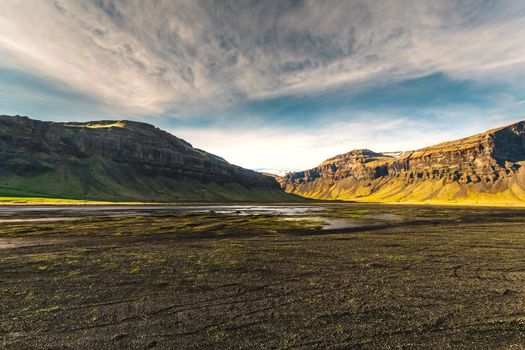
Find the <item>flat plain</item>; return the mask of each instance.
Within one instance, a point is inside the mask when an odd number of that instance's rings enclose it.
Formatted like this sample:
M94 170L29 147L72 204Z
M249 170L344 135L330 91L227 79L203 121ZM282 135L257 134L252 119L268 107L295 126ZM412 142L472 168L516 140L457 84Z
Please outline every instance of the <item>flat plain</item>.
M263 206L125 207L50 208L46 210L1 208L0 215L0 349L50 349L283 348L375 349L379 348L524 349L525 338L525 209L508 208L415 206L329 203L295 206Z

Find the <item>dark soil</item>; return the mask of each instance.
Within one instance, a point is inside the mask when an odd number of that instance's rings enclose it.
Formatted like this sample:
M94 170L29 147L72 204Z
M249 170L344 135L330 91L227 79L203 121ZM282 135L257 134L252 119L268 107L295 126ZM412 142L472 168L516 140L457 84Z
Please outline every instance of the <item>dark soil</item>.
M403 215L403 220L336 231L319 230L319 223L308 221L284 221L275 216L228 216L211 213L186 213L137 215L130 217L86 217L77 221L0 224L0 349L121 349L286 348L383 349L387 348L524 349L525 338L525 211L514 209L395 207L356 205L329 205L323 215L355 218L357 213L390 212Z

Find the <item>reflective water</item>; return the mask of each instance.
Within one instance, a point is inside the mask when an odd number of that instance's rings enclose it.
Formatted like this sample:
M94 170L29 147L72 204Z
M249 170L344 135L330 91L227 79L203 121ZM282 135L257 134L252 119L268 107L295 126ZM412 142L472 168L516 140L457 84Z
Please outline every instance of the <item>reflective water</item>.
M403 218L396 214L386 212L368 213L359 214L346 207L344 213L329 211L330 206L310 205L80 205L78 206L0 206L0 224L31 222L40 223L58 221L72 221L81 219L86 216L123 217L158 214L165 215L187 213L206 213L224 215L271 215L279 219L290 220L303 220L316 221L325 230L333 230L368 226L391 221L399 221Z
M363 216L368 219L373 219L391 221L395 221L402 220L402 217L399 215L391 213L383 213L381 214L367 215Z
M46 222L67 221L74 221L82 219L82 217L39 217L37 218L18 218L0 219L0 223L14 223L33 222Z
M304 221L313 221L317 222L321 225L323 230L341 229L348 228L352 228L363 227L367 225L364 223L360 223L347 219L316 216L302 216L300 217L283 218L283 220Z
M89 205L81 206L0 206L0 216L8 216L25 213L76 213L84 215L95 215L122 214L156 212L176 212L180 211L191 212L212 212L224 214L261 215L265 214L284 215L297 215L309 212L315 212L324 210L324 207L308 206L288 206L266 205L167 205L148 205L132 206L128 205L116 206L109 206L101 205L95 206Z

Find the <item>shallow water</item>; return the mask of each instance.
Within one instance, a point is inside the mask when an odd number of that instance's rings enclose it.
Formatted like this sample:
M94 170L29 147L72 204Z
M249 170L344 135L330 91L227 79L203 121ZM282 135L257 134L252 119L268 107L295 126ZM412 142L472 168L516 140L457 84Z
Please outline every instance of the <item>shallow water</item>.
M324 207L308 206L243 205L158 205L132 206L127 205L119 206L108 206L101 205L97 206L0 206L0 216L27 213L47 213L51 212L87 214L92 215L106 215L109 213L121 214L152 212L178 212L180 211L202 213L200 212L213 212L223 214L232 214L255 215L269 214L284 215L296 215L324 210Z
M4 219L0 219L0 223L15 223L34 222L45 222L66 221L74 221L82 219L82 217L41 217L37 218L26 218Z
M302 215L314 212L320 212L325 209L321 207L291 207L269 206L257 206L249 207L233 206L231 207L203 208L193 209L185 209L191 212L213 212L218 214L235 215L276 215L291 216Z
M383 214L365 215L364 218L369 219L373 219L391 221L397 221L402 220L402 217L400 215L389 213L381 213Z
M347 219L339 218L335 218L316 216L302 216L300 217L292 217L282 219L285 220L302 221L300 220L309 221L318 221L322 225L321 229L324 230L351 228L355 228L367 226L365 223L358 223Z
M31 239L23 238L16 238L11 237L7 238L0 238L0 250L11 249L13 248L24 247L43 245L49 245L57 242L57 240L51 239L35 239L33 236Z
M330 215L325 209L331 206L299 205L141 205L137 206L129 205L87 205L85 206L0 206L0 224L32 222L37 223L60 221L75 221L87 216L114 217L125 217L160 214L165 215L185 213L208 213L225 215L229 216L234 215L246 216L251 215L267 215L274 216L288 220L309 220L318 221L324 230L333 230L349 228L354 228L373 225L386 221L397 221L402 220L401 216L391 213L386 213L379 209L377 213L360 214L349 206L342 207L343 211L334 215L333 210ZM354 216L349 220L348 215Z

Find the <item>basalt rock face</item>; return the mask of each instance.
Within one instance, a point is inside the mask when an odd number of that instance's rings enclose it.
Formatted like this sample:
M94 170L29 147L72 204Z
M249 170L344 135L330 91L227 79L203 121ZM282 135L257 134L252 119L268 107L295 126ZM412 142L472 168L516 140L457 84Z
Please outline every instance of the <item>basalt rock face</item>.
M0 191L36 196L40 195L91 199L164 201L169 200L216 200L233 199L254 200L283 195L275 179L231 164L219 157L193 147L187 142L149 124L127 121L101 121L85 123L58 123L38 121L23 117L0 116Z
M353 199L367 201L460 202L481 203L485 202L504 203L525 203L525 122L521 122L451 142L447 142L414 151L405 152L396 157L393 153L380 154L367 150L357 150L328 159L316 168L301 172L287 174L280 182L284 189L288 192L319 199Z
M373 179L386 174L385 164L394 158L393 157L374 152L366 149L356 150L330 158L317 167L309 170L289 174L285 177L292 180L298 180L298 182L314 180L318 178L330 179L334 181L341 180L349 177L353 177L361 179Z

